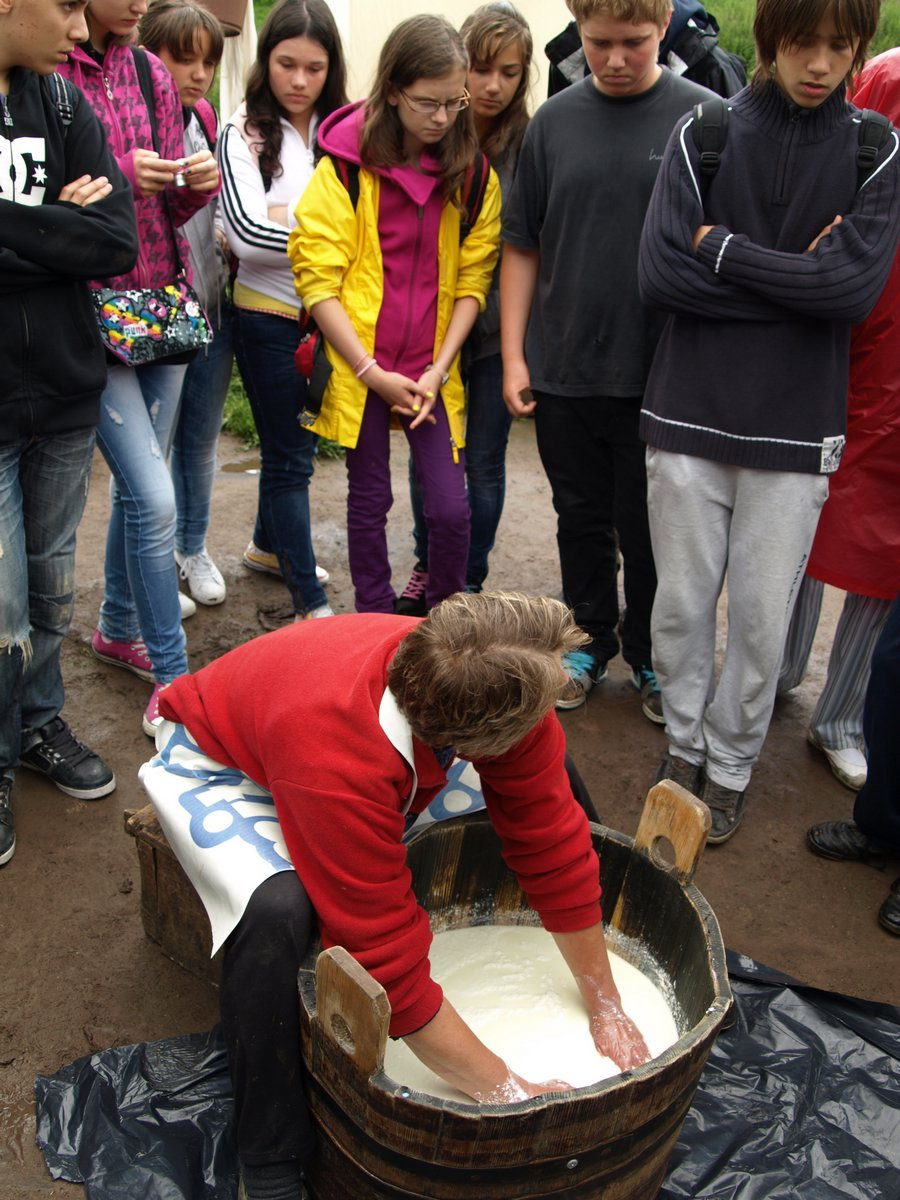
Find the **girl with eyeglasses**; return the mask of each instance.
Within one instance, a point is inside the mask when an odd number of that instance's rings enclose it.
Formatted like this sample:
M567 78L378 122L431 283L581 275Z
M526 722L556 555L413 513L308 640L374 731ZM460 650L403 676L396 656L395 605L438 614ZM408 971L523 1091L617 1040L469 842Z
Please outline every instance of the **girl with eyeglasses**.
M488 574L488 558L493 547L505 500L505 466L507 442L512 419L503 400L500 346L499 263L485 308L473 328L463 353L466 394L466 483L471 516L471 535L465 585L467 592L480 592ZM509 0L493 0L469 14L460 29L469 57L467 86L471 94L470 106L480 147L496 172L504 199L509 193L522 140L529 122L527 99L533 51L533 38L525 18ZM425 616L429 566L429 544L420 493L411 461L410 484L416 562L407 585L398 597L396 612L402 615Z
M470 535L463 444L464 393L459 371L459 352L485 302L498 252L500 195L496 176L480 158L466 84L468 58L460 34L441 16L422 15L404 21L393 30L383 48L370 98L335 113L319 127L319 149L325 153L296 210L297 225L288 243L298 294L324 335L331 373L313 430L347 447L349 564L358 612L394 612L395 602L385 527L392 500L389 460L391 426L399 423L408 441L422 495L429 542L428 606L464 588ZM469 204L472 168L476 161L488 172L480 206ZM464 206L472 220L461 227Z

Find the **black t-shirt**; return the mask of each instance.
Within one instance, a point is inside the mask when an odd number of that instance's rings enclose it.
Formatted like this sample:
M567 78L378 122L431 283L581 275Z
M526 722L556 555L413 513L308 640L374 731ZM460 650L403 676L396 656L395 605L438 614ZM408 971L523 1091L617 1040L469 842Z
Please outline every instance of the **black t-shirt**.
M637 256L644 216L668 138L678 119L712 93L665 70L650 89L634 97L608 97L597 90L590 76L544 103L533 118L526 134L503 223L503 239L515 246L540 250L539 280L526 341L526 355L533 388L562 396L641 397L663 318L645 309L638 295Z

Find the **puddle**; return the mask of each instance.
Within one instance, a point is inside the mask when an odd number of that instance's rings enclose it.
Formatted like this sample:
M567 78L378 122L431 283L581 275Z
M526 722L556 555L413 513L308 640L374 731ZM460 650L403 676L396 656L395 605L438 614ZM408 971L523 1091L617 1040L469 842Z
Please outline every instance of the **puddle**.
M258 474L260 469L261 461L258 455L241 461L225 463L220 468L221 471L227 473L237 473Z

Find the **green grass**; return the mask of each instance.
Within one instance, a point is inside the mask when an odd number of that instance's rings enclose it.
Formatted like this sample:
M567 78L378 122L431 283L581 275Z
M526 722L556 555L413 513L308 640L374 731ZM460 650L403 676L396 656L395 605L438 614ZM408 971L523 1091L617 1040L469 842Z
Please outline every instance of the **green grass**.
M720 41L724 47L740 54L747 62L751 73L755 62L755 52L752 31L755 0L703 0L707 10L713 13L720 26ZM871 45L869 53L873 56L900 44L900 0L882 0L880 22L876 36Z

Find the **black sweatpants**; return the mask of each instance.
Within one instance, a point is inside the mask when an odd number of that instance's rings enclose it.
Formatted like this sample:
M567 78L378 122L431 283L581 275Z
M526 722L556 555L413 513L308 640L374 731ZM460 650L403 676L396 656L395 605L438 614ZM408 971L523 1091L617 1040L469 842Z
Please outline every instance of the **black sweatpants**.
M894 602L873 653L863 716L863 729L867 750L867 778L854 803L854 821L871 838L900 849L900 691L900 595Z

